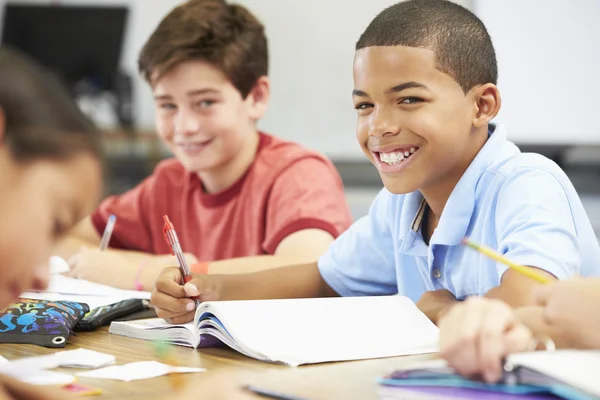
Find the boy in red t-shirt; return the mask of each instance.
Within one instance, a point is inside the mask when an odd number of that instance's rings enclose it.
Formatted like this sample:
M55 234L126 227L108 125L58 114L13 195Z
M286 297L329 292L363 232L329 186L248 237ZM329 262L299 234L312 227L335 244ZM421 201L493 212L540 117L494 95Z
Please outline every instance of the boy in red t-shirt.
M314 262L352 222L339 175L330 161L321 155L297 145L257 131L256 123L265 112L269 98L268 60L267 43L262 24L244 7L217 0L193 0L179 6L164 18L143 48L139 60L139 69L154 90L157 133L177 158L160 162L151 176L127 193L106 199L93 214L81 222L59 247L58 253L70 258L73 276L128 289L136 287L149 291L162 268L176 263L162 237L163 215L168 215L175 227L193 270L202 273L237 273L305 262ZM97 247L110 214L116 215L117 220L108 251L101 251L84 247Z

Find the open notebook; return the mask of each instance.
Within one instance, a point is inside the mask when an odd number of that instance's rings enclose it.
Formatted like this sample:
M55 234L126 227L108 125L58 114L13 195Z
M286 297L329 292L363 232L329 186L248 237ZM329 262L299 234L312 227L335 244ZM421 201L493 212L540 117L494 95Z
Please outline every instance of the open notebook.
M380 379L380 383L391 389L383 390L381 399L412 398L410 394L419 394L434 399L440 396L444 398L479 399L493 398L493 393L501 393L502 397L526 399L553 398L548 396L574 400L600 399L600 385L598 381L600 374L600 351L562 350L553 352L542 351L509 355L502 381L493 385L460 377L442 360L433 360L410 365L408 369L398 370L387 376ZM390 387L400 388L397 392Z
M252 358L270 362L278 362L294 366L305 364L429 353L437 351L438 329L416 306L410 299L402 296L383 296L379 297L364 297L208 302L202 303L196 311L194 322L184 325L171 325L159 319L125 322L112 322L109 333L149 340L162 340L175 344L193 347L211 347L222 343Z

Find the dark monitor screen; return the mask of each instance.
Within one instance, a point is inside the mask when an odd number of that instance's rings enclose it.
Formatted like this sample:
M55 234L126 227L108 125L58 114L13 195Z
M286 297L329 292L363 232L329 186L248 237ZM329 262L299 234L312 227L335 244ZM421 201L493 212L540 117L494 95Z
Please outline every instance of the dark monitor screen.
M68 86L72 88L77 82L86 81L100 89L113 90L119 66L125 28L128 11L128 7L105 7L33 5L9 4L5 7L2 25L2 43L19 49L50 69Z

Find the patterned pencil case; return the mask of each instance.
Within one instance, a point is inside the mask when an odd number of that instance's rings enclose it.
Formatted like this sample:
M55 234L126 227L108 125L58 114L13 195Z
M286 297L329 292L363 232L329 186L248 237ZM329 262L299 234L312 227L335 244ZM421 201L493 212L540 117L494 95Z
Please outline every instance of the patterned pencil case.
M46 347L61 348L65 346L66 342L74 327L85 314L89 312L88 304L66 301L57 301L26 299L18 299L15 302L0 312L0 343L34 344Z

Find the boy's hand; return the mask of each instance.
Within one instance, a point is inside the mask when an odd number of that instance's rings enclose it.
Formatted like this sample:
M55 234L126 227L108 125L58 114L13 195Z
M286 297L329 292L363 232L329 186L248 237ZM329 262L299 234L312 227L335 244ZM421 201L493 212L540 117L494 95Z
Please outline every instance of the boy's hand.
M9 377L0 375L0 400L63 400L75 398L66 391L46 386L38 386L30 385Z
M512 309L502 301L473 297L460 304L455 305L440 321L440 353L457 372L466 377L482 377L488 382L494 382L500 379L502 371L502 361L505 356L510 353L528 350L533 340L533 334L518 318Z
M176 324L185 323L193 320L195 312L195 302L190 298L198 295L201 301L214 301L219 299L219 291L214 277L207 275L195 275L191 281L183 285L183 280L180 269L176 267L170 267L163 270L158 279L152 292L151 301L156 310L158 316L172 323Z
M544 320L553 330L571 346L581 348L600 348L600 314L597 310L600 306L600 279L572 279L574 280L563 281L541 287L536 291L535 296L536 303L544 308Z
M116 252L107 250L103 251L83 247L80 251L69 258L68 262L71 269L66 275L75 278L96 282L123 289L134 290L135 282L139 266L134 264Z
M437 324L439 320L457 301L453 294L449 291L444 289L425 292L417 302L416 305L434 324Z

